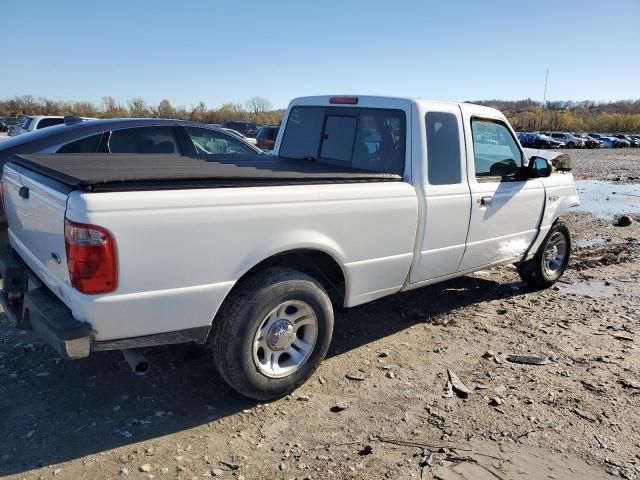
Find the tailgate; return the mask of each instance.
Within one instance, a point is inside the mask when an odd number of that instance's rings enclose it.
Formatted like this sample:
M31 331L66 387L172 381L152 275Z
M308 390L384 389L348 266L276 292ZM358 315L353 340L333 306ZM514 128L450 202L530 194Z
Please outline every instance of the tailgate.
M10 243L19 255L55 295L61 296L61 286L70 284L66 256L64 234L64 223L67 198L69 189L39 174L14 164L5 166L2 182L4 205L8 221Z

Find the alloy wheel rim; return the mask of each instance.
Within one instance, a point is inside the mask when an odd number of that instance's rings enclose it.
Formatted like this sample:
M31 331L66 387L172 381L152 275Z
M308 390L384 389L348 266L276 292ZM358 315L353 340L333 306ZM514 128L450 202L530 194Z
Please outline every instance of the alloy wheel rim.
M545 248L544 255L544 268L545 274L549 277L554 277L558 275L564 265L567 253L567 242L565 236L560 232L555 232L549 239Z
M254 337L253 348L253 362L260 373L270 378L282 378L290 375L302 367L312 354L317 340L318 332L318 319L312 308L303 301L284 301L268 313L260 324Z

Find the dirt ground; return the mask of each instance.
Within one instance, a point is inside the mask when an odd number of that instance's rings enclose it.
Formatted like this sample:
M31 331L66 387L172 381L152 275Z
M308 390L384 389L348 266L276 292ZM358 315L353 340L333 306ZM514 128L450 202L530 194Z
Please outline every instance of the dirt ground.
M573 258L561 283L546 291L530 291L521 283L513 267L501 267L337 312L334 340L328 357L313 378L291 396L266 405L249 401L230 391L216 374L208 352L185 346L147 350L153 368L146 377L134 377L118 352L102 353L82 361L62 362L34 335L13 330L4 316L0 317L0 474L13 478L95 478L350 479L561 479L640 478L640 223L617 228L610 219L598 219L588 214L572 214L565 217L574 237ZM640 177L640 149L609 152L577 152L575 174L588 178ZM451 371L469 390L467 397L447 387ZM527 356L539 365L512 363L510 355Z

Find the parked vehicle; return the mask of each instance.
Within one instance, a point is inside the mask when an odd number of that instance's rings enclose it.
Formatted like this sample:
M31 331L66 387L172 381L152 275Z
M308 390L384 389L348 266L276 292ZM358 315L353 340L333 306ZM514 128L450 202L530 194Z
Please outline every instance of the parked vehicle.
M256 139L254 138L248 137L237 131L229 128L220 127L221 129L222 130L236 137L240 138L245 142L255 146L256 144Z
M525 147L531 148L535 148L552 149L559 148L565 145L561 142L555 140L548 136L536 133L524 133L519 136L520 143Z
M608 148L620 148L626 146L625 142L621 140L614 137L600 134L596 133L588 133L589 136L598 140L602 142L603 147Z
M2 121L1 119L0 122L0 132L7 132L9 127L8 126L5 122L3 117Z
M276 139L279 131L279 126L265 126L260 129L256 137L256 146L264 150L271 150L274 148Z
M581 139L584 143L585 148L589 149L598 148L602 147L602 142L599 140L591 137L585 134L573 134L577 137Z
M245 142L237 135L230 135L227 131L188 121L147 118L142 119L120 118L81 121L76 117L67 117L66 123L24 136L19 136L0 142L0 167L10 155L22 153L169 153L186 155L229 154L249 154L262 153L259 149Z
M526 156L506 118L497 110L471 104L382 97L321 96L295 99L289 106L273 154L211 163L196 157L128 155L79 157L75 155L14 155L5 166L2 184L12 249L0 256L5 312L18 326L36 331L66 358L81 358L103 350L123 349L132 369L145 369L131 349L191 341L211 343L214 361L224 380L242 395L263 400L284 396L306 381L320 364L330 344L333 327L332 301L346 308L497 265L516 263L521 279L538 289L551 286L563 275L571 250L570 232L558 217L568 208L580 204L568 163L558 163L554 173L549 159Z
M624 146L629 146L636 147L640 146L640 141L639 141L632 137L628 135L622 134L614 134L613 137L618 138L616 139L622 140L628 143L630 145L626 145Z
M15 136L41 129L63 124L65 116L26 116L18 126L10 132L9 136ZM93 118L87 117L73 117L82 120L93 120Z
M227 121L220 124L224 128L232 129L238 132L247 137L254 138L257 136L258 127L255 122L241 121Z
M584 141L570 133L564 132L552 132L550 136L555 140L562 143L567 148L584 148Z

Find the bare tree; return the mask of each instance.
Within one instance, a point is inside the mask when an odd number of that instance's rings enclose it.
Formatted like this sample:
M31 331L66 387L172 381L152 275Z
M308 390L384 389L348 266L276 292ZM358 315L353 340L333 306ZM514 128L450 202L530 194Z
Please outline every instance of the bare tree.
M269 101L265 98L260 96L255 96L246 101L246 106L247 110L248 110L254 114L263 113L271 110L272 106Z
M129 115L127 109L117 102L112 96L106 96L102 98L104 117L125 117Z
M128 101L129 111L132 117L146 117L150 116L150 111L146 103L143 99L139 98L134 98Z
M160 102L156 110L157 112L157 116L161 118L176 118L176 111L168 99L164 99L160 101Z

